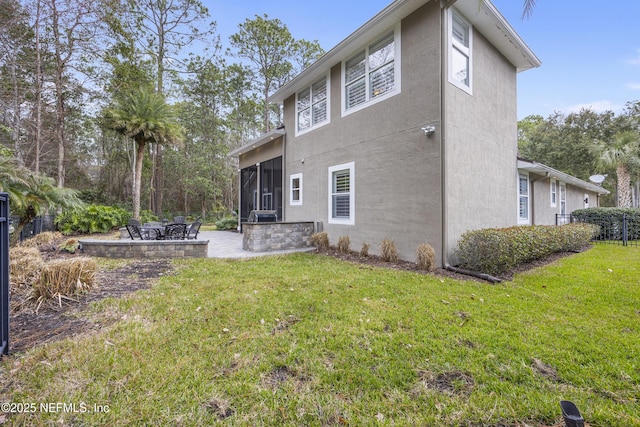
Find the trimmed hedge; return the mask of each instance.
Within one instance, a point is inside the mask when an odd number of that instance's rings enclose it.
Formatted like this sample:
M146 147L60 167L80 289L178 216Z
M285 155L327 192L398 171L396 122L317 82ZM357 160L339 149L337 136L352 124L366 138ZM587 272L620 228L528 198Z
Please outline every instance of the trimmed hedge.
M599 240L622 240L622 225L623 217L627 217L628 239L633 240L640 239L640 209L634 208L601 207L599 208L590 208L577 210L572 212L572 216L575 221L598 225L600 228L600 232L596 239Z
M457 255L460 261L460 267L471 270L494 275L498 275L506 272L521 264L543 258L553 253L567 251L577 251L588 245L598 229L591 224L576 223L560 226L521 226L498 229L485 229L470 231L462 235L458 245Z

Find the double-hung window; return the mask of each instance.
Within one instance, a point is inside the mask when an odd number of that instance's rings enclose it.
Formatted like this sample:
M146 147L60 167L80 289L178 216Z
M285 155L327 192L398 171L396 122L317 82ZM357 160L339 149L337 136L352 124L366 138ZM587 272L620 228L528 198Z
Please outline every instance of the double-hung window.
M397 29L388 33L352 57L344 63L343 81L344 85L344 99L343 112L346 113L358 110L362 106L370 102L378 101L399 92L399 63L399 30Z
M560 214L562 215L566 215L566 185L564 182L560 182Z
M550 181L550 207L556 207L557 205L557 180L553 178Z
M328 172L329 178L329 198L328 203L329 207L328 218L328 223L345 224L353 225L355 217L354 194L354 162L338 165L329 168Z
M302 173L299 173L290 175L290 205L294 206L295 205L302 205Z
M453 9L450 9L449 18L449 81L456 86L471 94L472 90L472 27L460 14Z
M328 82L328 77L324 77L298 93L297 92L296 103L296 133L302 133L325 123L329 121Z
M518 224L529 224L529 179L528 174L524 173L519 173L519 203Z

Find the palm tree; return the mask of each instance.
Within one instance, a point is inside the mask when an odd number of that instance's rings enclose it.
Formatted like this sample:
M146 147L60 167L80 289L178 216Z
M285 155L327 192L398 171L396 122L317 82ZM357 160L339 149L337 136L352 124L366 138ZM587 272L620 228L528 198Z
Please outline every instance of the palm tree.
M593 149L598 158L601 167L610 167L616 169L618 198L617 203L618 207L632 207L631 184L631 172L633 168L640 166L640 137L638 133L634 131L624 131L616 134L612 140L608 141L595 141Z
M140 90L128 95L114 107L107 110L106 115L108 127L128 138L132 138L136 144L136 155L134 173L133 218L140 219L140 201L143 158L147 143L172 144L179 144L182 140L182 130L175 117L173 109L166 102L162 95L150 91Z
M82 202L77 196L77 192L71 189L57 186L53 179L33 172L23 167L18 166L13 158L5 156L0 156L0 191L6 191L10 196L12 214L20 217L13 234L12 241L16 240L24 226L52 208L61 208L70 209L82 206Z

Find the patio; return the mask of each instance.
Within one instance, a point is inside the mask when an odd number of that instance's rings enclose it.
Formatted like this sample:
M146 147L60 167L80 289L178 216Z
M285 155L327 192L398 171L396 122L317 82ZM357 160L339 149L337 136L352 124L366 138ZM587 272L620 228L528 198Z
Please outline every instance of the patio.
M83 239L79 240L83 251L86 255L113 258L182 258L189 257L228 258L249 258L270 255L275 255L313 250L313 247L272 251L258 252L243 250L243 234L230 231L200 231L196 240L132 240L128 237L117 240Z
M241 233L228 231L201 231L197 239L209 240L208 251L207 257L212 258L249 258L261 256L283 254L295 252L301 252L315 250L316 247L262 252L254 252L243 249L243 236Z

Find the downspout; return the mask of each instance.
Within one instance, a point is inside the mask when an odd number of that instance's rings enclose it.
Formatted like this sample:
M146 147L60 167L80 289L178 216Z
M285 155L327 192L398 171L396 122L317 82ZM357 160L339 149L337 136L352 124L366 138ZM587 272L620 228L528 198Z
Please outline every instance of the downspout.
M440 59L441 63L440 90L440 156L441 178L441 204L442 214L441 223L442 253L442 265L448 267L448 256L449 248L447 235L448 227L448 207L446 193L446 180L447 176L446 159L446 116L445 112L446 108L446 85L444 81L447 75L447 61L444 56L447 55L446 36L446 30L448 32L446 15L447 11L447 1L441 0L440 4L441 10L440 19L441 17L441 25L440 42L441 46Z
M288 189L289 193L292 189L288 188L290 183L285 179L286 175L286 130L282 137L282 165L281 176L282 174L281 180L283 188ZM284 222L286 215L286 209L288 197L287 199L286 195L287 191L283 191L281 196L282 216L283 217L278 220Z

